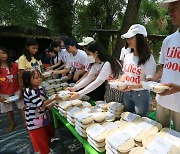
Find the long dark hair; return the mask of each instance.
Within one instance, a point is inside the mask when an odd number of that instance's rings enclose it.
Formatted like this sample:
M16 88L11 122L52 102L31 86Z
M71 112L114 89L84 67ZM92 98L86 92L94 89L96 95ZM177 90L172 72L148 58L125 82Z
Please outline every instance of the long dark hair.
M10 73L12 68L13 70L12 65L13 67L12 62L11 55L9 51L4 47L0 47L0 51L1 50L7 54L8 55L7 58L7 62L6 60ZM0 67L1 65L1 60L0 62Z
M25 49L24 47L23 53L27 60L30 62L32 59L30 52L26 49L27 47L35 45L38 45L38 43L35 39L29 38L25 41ZM36 60L40 60L40 58L38 52L34 55L33 55Z
M93 53L95 53L97 50L98 54L98 58L102 61L104 62L108 61L111 65L112 73L115 78L118 78L119 74L122 73L122 67L119 61L115 58L111 56L99 42L95 41L91 42L87 47L87 50Z
M31 78L34 77L36 72L40 74L41 77L41 74L39 70L37 69L31 68L27 68L29 69L24 70L22 76L23 84L23 88L25 88L23 89L28 88L32 89L33 85L31 83Z
M149 59L151 55L151 50L150 52L149 46L147 40L148 39L141 34L137 34L136 37L136 45L139 58L138 65L145 64L148 59Z

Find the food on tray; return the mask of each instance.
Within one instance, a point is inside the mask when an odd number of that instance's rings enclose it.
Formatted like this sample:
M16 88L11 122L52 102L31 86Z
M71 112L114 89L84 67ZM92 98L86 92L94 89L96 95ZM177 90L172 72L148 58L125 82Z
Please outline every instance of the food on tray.
M8 103L9 103L19 100L19 95L16 95L6 98L7 99L3 102Z
M42 73L42 76L47 77L51 76L52 72L53 71L44 71L46 72Z
M165 86L161 83L154 82L152 81L147 81L149 82L142 81L141 83L143 88L149 90L150 90L156 93L161 93L168 89L170 88L167 86Z
M68 91L60 91L58 94L61 99L62 97L62 100L68 100L66 99L70 98L71 95L69 93L71 92L67 90Z

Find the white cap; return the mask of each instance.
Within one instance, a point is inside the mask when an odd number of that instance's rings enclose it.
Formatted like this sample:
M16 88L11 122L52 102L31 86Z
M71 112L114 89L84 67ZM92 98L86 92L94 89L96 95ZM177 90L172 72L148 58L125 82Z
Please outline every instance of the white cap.
M85 46L94 41L95 40L91 37L86 37L82 39L84 40L83 41L79 43L78 44L78 45L83 46Z
M147 37L147 33L146 29L143 25L137 24L132 25L129 29L128 32L122 35L121 37L122 39L129 38L130 38L136 35L137 34L141 34L145 36L143 37Z
M163 1L159 3L159 6L163 8L168 7L169 3L175 2L180 0L163 0Z

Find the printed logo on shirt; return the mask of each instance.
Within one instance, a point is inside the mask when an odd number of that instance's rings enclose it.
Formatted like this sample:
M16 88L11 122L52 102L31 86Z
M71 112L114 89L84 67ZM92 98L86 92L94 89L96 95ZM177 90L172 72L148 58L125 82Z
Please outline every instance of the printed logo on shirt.
M126 81L133 83L139 84L140 82L140 78L141 70L140 66L136 66L133 64L125 64L124 67L124 71L128 73L131 73L133 75L126 75Z
M6 77L8 80L8 82L13 82L13 75L7 75Z
M31 63L31 66L36 69L39 69L39 65L37 61L35 63Z
M180 47L174 47L170 48L170 46L167 50L166 54L165 65L164 63L164 68L169 69L175 71L179 71L180 73L180 64L179 64L176 62L173 63L171 60L172 59L179 59L180 61Z
M6 78L0 78L0 81L5 81Z
M74 62L73 61L73 65L77 70L81 70L85 68L85 66L83 65L78 61Z

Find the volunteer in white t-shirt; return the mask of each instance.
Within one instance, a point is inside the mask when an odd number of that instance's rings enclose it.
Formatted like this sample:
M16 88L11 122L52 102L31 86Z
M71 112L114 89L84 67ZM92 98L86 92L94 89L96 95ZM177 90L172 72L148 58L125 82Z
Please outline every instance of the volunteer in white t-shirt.
M143 25L137 24L131 26L127 33L126 33L120 37L122 37L122 39L126 39L128 44L129 48L131 48L131 52L126 54L124 58L124 60L123 69L124 73L119 80L122 81L126 82L128 86L127 87L124 91L124 101L125 111L134 112L139 115L142 116L146 116L147 113L150 106L150 93L149 91L142 88L141 81L145 81L147 77L148 78L154 76L154 75L156 71L156 64L154 58L149 49L146 37L147 37L147 33L146 29Z
M70 91L77 91L79 92L74 92L70 99L77 99L84 95L89 93L91 92L103 84L106 80L116 78L118 78L120 73L122 72L121 66L116 59L107 53L101 44L95 41L94 41L88 45L87 48L87 52L90 57L91 55L95 63L92 65L87 77L77 84L73 88L69 88ZM101 95L101 93L97 93L100 95Z
M82 42L78 43L78 45L82 46L84 51L86 52L87 49L86 49L88 45L89 44L95 40L91 37L84 37ZM75 83L78 83L86 77L87 77L89 71L91 67L91 63L93 62L93 63L95 62L91 61L91 57L89 56L88 55L88 60L90 64L87 71L82 77L83 78L81 78Z
M179 90L180 84L180 1L178 0L167 0L160 3L160 6L164 7L168 7L169 15L171 19L171 21L173 25L177 25L179 29L174 33L166 37L163 42L160 55L159 62L161 64L161 68L159 69L157 73L152 79L154 81L159 81L164 84L170 86L169 90L168 90L161 94L161 96L157 94L157 112L156 117L157 121L161 123L164 127L169 127L170 125L171 120L173 121L175 130L180 131L180 100L179 102L180 94ZM172 95L162 96L166 94L170 94Z
M54 49L53 47L49 47L47 51L50 57L50 65L52 66L58 63L58 57L57 53Z
M126 39L125 38L126 45L125 43L125 48L124 46L121 50L119 61L120 60L122 65L123 65L124 59L126 55L126 54L131 52L131 48L128 47L128 43Z
M64 49L61 49L61 60L63 63L63 65L62 65L58 68L55 70L62 70L62 71L66 68L66 64L68 61L69 57L71 53L68 53L66 49L62 48Z
M50 45L51 51L53 49L57 54L55 55L57 55L54 59L54 65L51 66L47 68L48 70L51 69L56 69L58 66L59 68L62 63L62 59L61 50L60 43L57 41L52 41Z
M87 58L87 54L83 51L79 49L76 48L76 44L71 38L67 38L69 39L66 39L64 43L65 43L65 47L68 52L71 53L68 58L68 61L66 62L66 66L65 70L61 71L63 70L58 71L57 69L57 71L53 71L53 74L62 74L67 73L73 68L75 68L75 71L73 77L73 81L77 81L80 77L81 76L84 74L89 66L89 63Z

